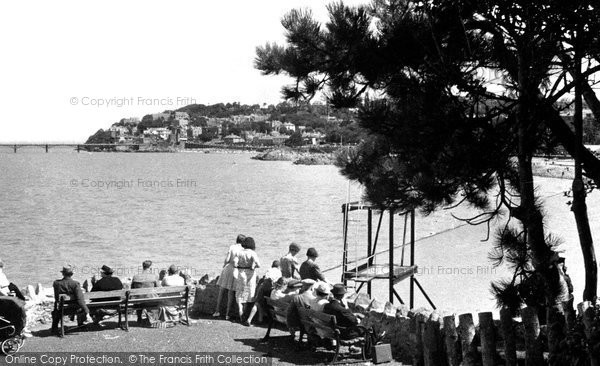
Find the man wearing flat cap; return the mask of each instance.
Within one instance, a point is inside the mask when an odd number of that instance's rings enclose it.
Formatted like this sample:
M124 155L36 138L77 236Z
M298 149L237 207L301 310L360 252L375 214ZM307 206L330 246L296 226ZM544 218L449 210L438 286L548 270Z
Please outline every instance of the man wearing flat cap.
M300 252L300 248L298 244L292 242L289 246L289 251L285 256L280 259L280 269L283 277L289 278L300 279L298 258L295 256Z
M320 267L315 263L317 256L318 258L318 253L315 248L310 247L307 251L306 256L307 256L307 260L301 264L299 272L302 279L311 279L315 281L320 281L327 282L321 272Z
M81 309L81 313L78 314L78 325L89 323L93 321L89 313L89 310L86 305L80 284L72 279L73 273L73 266L67 265L62 268L61 273L63 274L63 278L59 280L55 280L53 283L55 302L54 309L52 313L52 325L51 329L52 333L57 334L58 332L58 324L60 320L60 314L58 310L59 297L62 293L76 300Z
M335 316L337 325L346 328L341 333L342 339L351 339L359 336L364 333L364 329L357 327L359 320L352 312L343 301L344 296L346 292L346 289L344 285L340 283L333 286L331 293L333 297L329 303L325 305L323 309L324 313L330 314Z

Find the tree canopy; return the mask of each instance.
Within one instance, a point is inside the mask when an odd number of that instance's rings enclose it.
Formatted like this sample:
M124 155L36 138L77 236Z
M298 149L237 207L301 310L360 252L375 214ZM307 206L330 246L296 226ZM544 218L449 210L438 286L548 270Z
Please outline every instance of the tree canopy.
M400 209L420 209L428 213L440 207L466 202L484 211L469 223L485 223L503 213L507 213L507 225L497 234L494 258L499 264L510 260L518 267L512 280L494 286L499 302L516 311L524 300L550 307L565 290L560 282L555 250L556 240L547 233L533 181L532 158L538 151L551 151L559 144L582 163L586 176L600 183L600 161L583 147L572 125L560 115L561 99L571 94L576 84L582 86L584 98L596 116L600 118L600 105L592 89L594 79L588 77L598 72L600 10L592 0L561 1L447 0L416 2L404 0L375 0L369 5L349 7L340 2L328 5L329 21L323 25L316 21L309 10L292 10L281 20L286 32L286 45L268 44L257 47L255 66L266 75L284 73L296 79L296 83L282 89L285 99L307 103L321 90L334 107L360 107L359 123L369 134L358 148L340 158L338 163L344 175L363 184L368 199L383 208ZM532 286L542 288L544 293L534 300L524 292ZM582 82L576 83L574 69L583 64ZM509 224L514 217L519 225Z

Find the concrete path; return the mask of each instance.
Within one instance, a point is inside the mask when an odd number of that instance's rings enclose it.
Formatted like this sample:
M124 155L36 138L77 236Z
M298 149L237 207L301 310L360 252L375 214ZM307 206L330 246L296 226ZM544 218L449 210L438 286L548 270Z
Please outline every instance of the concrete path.
M194 323L190 326L178 325L172 328L158 329L137 327L134 318L130 317L130 331L126 332L117 328L116 321L106 320L103 327L92 325L68 333L62 338L51 335L49 328L41 326L32 330L33 337L28 339L19 353L36 352L176 352L253 352L260 356L272 357L273 365L311 365L324 364L332 358L334 352L319 348L314 352L304 349L299 349L297 343L290 342L289 333L274 328L271 333L271 340L266 343L260 342L266 332L266 327L260 326L247 327L237 323L208 317L193 319Z

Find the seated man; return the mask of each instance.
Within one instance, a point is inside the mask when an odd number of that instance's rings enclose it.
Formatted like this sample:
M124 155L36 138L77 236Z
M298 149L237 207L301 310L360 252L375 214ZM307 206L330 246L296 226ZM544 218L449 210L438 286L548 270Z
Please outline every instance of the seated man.
M141 288L145 288L160 287L160 282L157 274L152 272L151 268L152 264L152 260L145 260L142 264L142 272L138 273L133 276L132 280L131 289ZM143 320L142 315L145 309L140 308L136 310L137 318L137 323L141 324ZM156 315L154 318L158 316Z
M58 310L59 298L60 294L65 294L76 300L80 308L78 316L78 325L90 323L93 321L89 313L89 311L85 303L83 295L79 282L72 280L73 270L72 266L68 265L61 270L63 278L59 280L55 280L53 284L55 303L54 311L52 313L52 324L51 331L56 334L58 331L58 325L60 318L60 314Z
M101 269L101 279L95 282L90 292L105 291L110 291L119 290L123 289L123 285L120 279L112 276L114 272L111 268L104 264ZM93 312L92 316L95 324L99 324L100 321L106 316L114 316L118 312L113 309L104 309L100 308Z
M101 277L100 280L96 281L92 287L91 291L108 291L119 290L123 289L123 285L121 281L118 277L114 277L112 276L114 272L111 268L106 265L103 265L100 272Z
M138 273L133 276L132 281L131 288L140 288L159 287L160 283L156 274L152 272L151 268L152 264L152 260L147 260L142 263L142 272Z
M342 339L352 339L364 334L364 330L362 328L358 328L359 320L352 312L343 301L344 296L346 292L345 286L342 284L336 284L331 291L333 298L329 303L324 306L323 311L328 314L334 315L338 326L345 328L341 333Z
M318 311L323 311L324 306L329 303L330 289L330 285L324 282L319 282L315 290L315 297L310 305L311 309Z
M301 308L310 308L310 304L314 301L315 297L312 290L312 286L316 283L311 279L306 279L301 281L302 286L299 293L291 297L291 301L287 309L286 319L287 325L291 335L291 338L294 339L296 329L297 330L302 330L302 325L298 309Z

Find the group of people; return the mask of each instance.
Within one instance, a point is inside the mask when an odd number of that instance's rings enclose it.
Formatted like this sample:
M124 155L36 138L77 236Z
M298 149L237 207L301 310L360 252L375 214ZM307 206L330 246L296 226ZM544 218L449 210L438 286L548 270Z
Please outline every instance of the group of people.
M359 314L352 313L344 299L347 290L343 284L336 284L332 285L326 280L317 263L318 253L315 248L309 248L306 253L307 260L300 264L297 256L301 249L297 243L291 243L287 254L278 260L274 260L271 266L259 281L255 269L260 267L254 239L240 234L237 238L236 243L230 246L226 256L221 274L216 282L220 288L214 317L221 317L220 311L225 292L227 291L228 297L226 308L225 319L229 319L230 310L234 298L237 304L238 319L243 325L250 326L254 317L258 313L261 320L266 314L266 305L264 298L289 302L287 313L287 325L293 339L296 331L302 327L298 310L302 307L324 312L335 316L338 324L348 329L342 337L351 338L360 335L361 331L356 325L360 323ZM244 319L245 305L251 305L248 317Z
M316 248L309 248L306 253L307 259L301 265L297 257L301 249L296 243L291 243L287 254L273 262L262 278L258 281L256 269L260 267L254 239L240 234L233 245L229 247L217 284L220 288L217 300L217 308L213 315L218 318L225 292L227 292L227 300L225 318L228 319L234 299L237 307L239 321L249 326L257 312L261 321L267 313L264 297L291 302L288 308L288 325L292 334L301 326L297 309L301 306L335 315L340 325L356 325L360 320L349 310L343 299L347 289L341 284L331 285L326 280L316 262L318 255ZM96 309L91 312L85 302L82 287L79 282L73 280L74 268L67 264L61 270L62 278L54 281L53 286L56 307L52 314L52 332L57 334L60 317L57 306L61 294L67 295L77 302L80 308L77 319L79 325L90 323L100 324L103 319L115 315L112 309ZM142 271L133 276L131 288L142 288L166 286L184 286L189 279L174 264L158 275L151 269L152 261L147 260L142 263ZM92 278L91 289L84 282L84 287L90 291L110 291L123 289L123 282L114 275L114 270L107 265L103 265L99 271L100 278ZM9 293L25 301L24 296L14 284L8 281L3 271L4 264L0 259L0 295L5 295ZM176 317L176 309L166 309L166 316ZM143 321L144 310L138 310L137 317L138 324ZM246 305L250 305L248 318L244 319L244 310Z
M52 333L58 333L58 326L60 319L60 314L57 308L59 301L59 296L63 294L67 295L78 302L80 310L77 316L78 325L82 325L92 323L99 325L104 318L114 316L117 311L110 309L97 309L91 312L85 302L82 287L78 281L73 280L74 270L72 266L68 265L63 267L61 271L63 278L53 282L53 286L55 301L55 308L52 314L52 325L51 329ZM167 271L162 271L158 276L151 268L152 264L152 260L147 260L142 263L142 272L135 274L132 279L131 288L143 288L167 286L182 286L186 284L186 277L182 275L175 265L171 265ZM91 292L100 291L109 291L120 290L124 288L122 281L118 277L113 276L114 270L107 265L103 265L100 270L100 278L92 277L92 283ZM172 318L177 316L176 310L166 307L162 311L166 312L166 315ZM143 309L137 310L137 322L141 324L142 320Z

